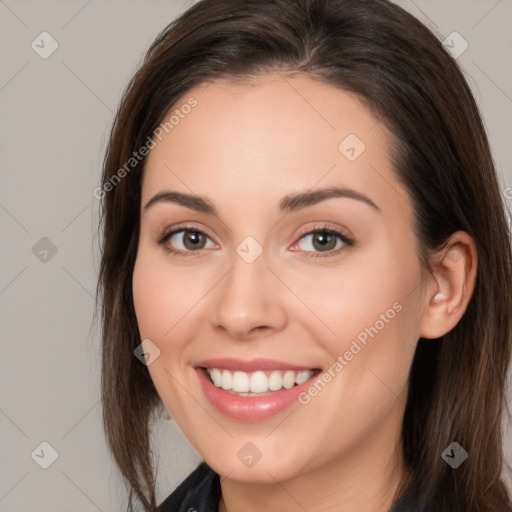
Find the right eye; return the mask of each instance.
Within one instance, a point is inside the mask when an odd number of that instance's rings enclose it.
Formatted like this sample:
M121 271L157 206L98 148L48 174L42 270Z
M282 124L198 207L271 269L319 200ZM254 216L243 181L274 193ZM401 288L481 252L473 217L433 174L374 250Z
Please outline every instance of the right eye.
M210 238L204 232L194 227L183 227L165 234L159 239L158 243L165 246L166 250L170 253L182 256L188 256L195 255L200 249L209 248L204 245Z

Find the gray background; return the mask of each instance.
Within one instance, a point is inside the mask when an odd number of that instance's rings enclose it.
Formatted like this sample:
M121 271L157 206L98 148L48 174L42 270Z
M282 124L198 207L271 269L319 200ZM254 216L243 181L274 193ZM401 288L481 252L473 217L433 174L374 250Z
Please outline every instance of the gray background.
M126 509L126 493L118 473L108 453L102 431L99 380L99 328L91 324L98 263L98 202L91 191L99 185L101 164L110 125L121 94L150 43L167 24L190 5L192 1L30 1L0 0L0 45L3 63L0 69L1 157L0 221L3 246L0 269L0 295L2 354L0 361L0 510L4 512L27 511L118 511ZM504 195L512 199L512 151L510 121L512 117L512 0L405 0L398 2L434 30L442 40L456 30L470 46L458 58L480 106L487 127ZM154 429L155 449L160 458L157 494L160 501L196 466L200 458L172 421L161 419ZM46 30L58 44L57 50L45 59L39 55L51 49L52 40L40 34ZM512 461L512 441L507 423L506 456ZM463 41L453 37L447 41L459 52ZM58 456L46 470L39 466L52 461L52 454Z

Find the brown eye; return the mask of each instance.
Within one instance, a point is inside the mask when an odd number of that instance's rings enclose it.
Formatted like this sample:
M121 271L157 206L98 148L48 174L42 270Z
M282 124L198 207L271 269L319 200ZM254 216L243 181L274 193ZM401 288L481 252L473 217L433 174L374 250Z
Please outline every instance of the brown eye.
M205 248L208 237L203 232L195 230L182 229L173 233L171 233L167 240L170 243L179 250L192 251Z
M352 240L336 230L323 228L324 229L319 229L309 232L302 236L298 243L299 249L305 252L333 252L337 253L336 249L340 249L344 246L349 246L353 245Z
M308 257L321 258L332 256L336 256L341 252L355 245L356 242L343 233L327 226L320 226L303 234L295 245L301 251L306 252Z
M192 227L189 228L185 228L177 229L165 234L158 239L157 243L164 246L167 252L182 256L197 255L201 254L200 250L211 247L215 248L216 246L206 234L200 230ZM207 245L209 240L210 246Z
M312 244L315 249L321 250L332 250L336 248L337 242L337 237L330 233L324 232L321 232L313 234Z
M183 237L182 235L182 240L186 248L192 250L203 248L205 243L205 237L202 233L191 231L185 231Z

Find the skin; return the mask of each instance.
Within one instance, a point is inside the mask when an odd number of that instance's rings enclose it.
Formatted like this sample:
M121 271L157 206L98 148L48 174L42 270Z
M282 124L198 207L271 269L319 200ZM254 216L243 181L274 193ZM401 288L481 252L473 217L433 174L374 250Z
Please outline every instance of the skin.
M166 408L195 449L221 477L222 496L219 511L329 511L342 509L346 512L381 512L390 508L400 479L407 474L400 448L400 431L406 402L409 373L419 336L435 338L447 333L461 318L473 290L476 268L476 250L470 237L462 231L453 234L444 250L432 257L437 279L423 270L418 257L412 206L407 191L398 183L388 156L390 133L354 95L304 76L286 77L271 72L248 83L218 81L190 90L173 108L182 104L192 95L199 104L151 149L146 164L142 190L140 240L133 275L133 296L141 339L150 338L161 353L147 369ZM208 357L271 358L325 370L349 349L358 334L374 324L397 302L402 308L307 405L296 403L283 413L262 421L246 422L225 417L212 406L203 394L192 364ZM281 215L278 202L286 195L329 186L346 187L367 195L379 209L352 198L331 198L301 210ZM219 210L216 217L173 203L156 203L146 210L144 206L154 195L167 189L204 196ZM165 246L194 252L183 231L161 246L154 242L162 233L189 223L207 235L191 257L168 254ZM337 239L324 250L309 232L326 224L357 241L352 247ZM354 162L349 161L337 147L350 134L355 134L367 147ZM237 246L250 235L264 250L250 265L236 253ZM255 465L246 468L236 454L249 441L263 454Z

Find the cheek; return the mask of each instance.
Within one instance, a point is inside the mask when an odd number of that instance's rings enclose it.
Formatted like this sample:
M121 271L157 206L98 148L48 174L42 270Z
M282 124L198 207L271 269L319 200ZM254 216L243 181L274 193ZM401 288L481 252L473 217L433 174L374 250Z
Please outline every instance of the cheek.
M333 348L338 350L343 348L343 343L358 336L376 324L379 331L392 331L402 324L412 325L418 313L418 293L420 289L421 273L420 265L413 247L396 250L396 245L382 238L382 242L364 252L355 253L337 268L315 269L314 279L311 272L295 270L288 278L294 282L294 289L315 315L317 335L323 333L322 338L332 340ZM317 320L322 320L323 327ZM335 345L341 343L340 348Z
M316 334L315 339L329 354L331 358L324 373L324 384L310 387L301 398L311 418L324 418L329 430L327 438L332 439L339 434L340 424L345 429L346 437L344 441L362 439L379 426L396 406L397 400L405 401L409 371L418 338L420 268L413 263L406 268L399 259L390 258L370 265L362 265L356 272L356 266L351 267L351 272L332 273L330 278L316 283L312 292L311 279L303 281L310 283L309 305L317 311L322 320L334 334L328 332L325 327L315 319L308 321L308 328Z
M335 272L328 268L313 279L307 274L297 280L297 293L307 298L308 305L318 318L310 316L307 325L317 343L322 345L331 358L328 364L334 383L326 395L333 399L343 396L345 405L349 402L355 407L359 407L369 399L381 404L384 409L396 398L390 389L398 393L405 387L419 334L421 279L421 268L412 244L396 244L388 240L364 254L360 252L355 258Z
M133 300L140 334L142 338L158 338L163 327L162 320L166 317L161 314L166 307L163 301L165 298L159 277L160 273L156 267L148 265L145 256L138 254L133 273L132 282Z
M179 322L181 328L181 320L193 315L193 306L201 296L202 288L198 288L201 282L205 281L204 276L198 276L192 280L189 274L171 266L165 260L165 256L140 248L134 268L132 282L134 306L141 336L163 341Z
M182 399L179 385L172 377L176 372L188 335L182 328L187 326L187 312L196 301L189 290L179 272L171 271L164 258L157 254L141 246L137 255L132 278L132 288L134 305L138 327L141 339L150 339L160 350L159 356L147 368L159 395L174 419L178 421L186 405Z

